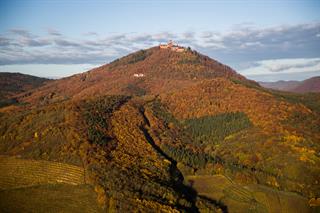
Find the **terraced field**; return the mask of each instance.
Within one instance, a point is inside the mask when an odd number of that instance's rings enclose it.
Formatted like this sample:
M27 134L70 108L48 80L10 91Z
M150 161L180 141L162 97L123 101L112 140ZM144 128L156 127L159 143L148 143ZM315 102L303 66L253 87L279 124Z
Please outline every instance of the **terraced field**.
M102 212L96 200L97 196L93 188L93 186L86 184L86 179L84 169L76 166L62 163L46 161L41 161L21 159L13 157L0 156L0 212Z
M214 175L212 176L187 176L186 179L189 184L201 195L218 201L227 206L229 212L293 212L311 212L312 209L309 208L307 199L303 197L293 193L278 191L265 186L262 186L257 184L244 186L234 183L223 175Z
M72 165L54 162L46 161L41 161L20 159L12 157L0 156L0 189L8 189L24 187L46 184L51 184L64 183L74 185L78 185L86 183L85 173L83 168Z

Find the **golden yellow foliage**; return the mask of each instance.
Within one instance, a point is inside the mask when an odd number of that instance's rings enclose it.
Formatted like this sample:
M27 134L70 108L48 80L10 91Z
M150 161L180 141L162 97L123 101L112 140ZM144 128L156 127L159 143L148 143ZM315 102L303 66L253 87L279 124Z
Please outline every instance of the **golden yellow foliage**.
M300 136L292 135L285 135L284 137L284 141L288 143L298 143L304 140L304 138Z
M97 200L100 206L101 205L103 207L105 206L106 200L106 196L104 188L99 185L96 185L94 189L97 194Z
M320 198L311 198L309 201L309 205L312 206L316 207L314 206L320 206Z

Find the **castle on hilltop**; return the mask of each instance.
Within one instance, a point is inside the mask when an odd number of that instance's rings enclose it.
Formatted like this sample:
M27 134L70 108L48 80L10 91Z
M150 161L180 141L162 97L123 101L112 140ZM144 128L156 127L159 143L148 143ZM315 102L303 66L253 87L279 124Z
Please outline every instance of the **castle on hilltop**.
M160 44L160 49L168 49L175 52L184 52L186 49L183 47L176 45L178 44L173 44L175 43L171 40L166 44Z

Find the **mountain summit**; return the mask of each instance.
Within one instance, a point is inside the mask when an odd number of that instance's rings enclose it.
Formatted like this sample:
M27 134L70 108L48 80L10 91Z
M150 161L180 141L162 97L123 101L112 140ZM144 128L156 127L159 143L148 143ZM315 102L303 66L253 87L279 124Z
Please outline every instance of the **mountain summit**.
M255 82L248 80L226 65L223 64L188 48L183 48L183 52L172 51L172 48L163 48L163 44L146 50L141 50L116 60L110 63L91 70L87 72L59 80L47 85L29 97L24 98L24 100L33 100L37 98L45 98L51 95L58 99L69 97L80 98L102 94L121 94L126 95L157 94L181 89L193 85L202 80L213 79L219 77L243 82L250 84L257 85Z

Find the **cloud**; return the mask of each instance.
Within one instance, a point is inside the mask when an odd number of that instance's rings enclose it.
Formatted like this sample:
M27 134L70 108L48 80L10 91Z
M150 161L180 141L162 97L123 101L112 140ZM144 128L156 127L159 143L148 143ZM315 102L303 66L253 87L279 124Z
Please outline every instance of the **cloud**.
M0 36L0 45L1 47L5 46L9 46L10 45L10 41L12 41L8 38Z
M24 38L20 40L19 44L22 46L37 47L41 47L46 46L51 44L51 41L47 39L34 39L28 38Z
M76 42L71 41L63 39L55 39L54 41L57 46L65 47L69 47L69 46L73 47L77 47L81 46L81 44Z
M154 41L163 42L167 42L169 40L175 40L177 37L178 36L174 34L169 32L162 32L160 33L154 34L153 33L152 38Z
M258 61L252 64L247 68L239 71L241 74L246 75L254 76L255 75L272 75L282 73L280 74L287 73L291 73L312 72L319 72L320 70L320 58L298 58L294 59L284 59L266 60Z
M313 37L320 28L320 24L303 24L305 25L285 26L276 26L278 27L260 29L253 27L238 28L235 30L221 35L221 39L226 47L232 51L242 52L248 48L254 46L256 47L261 47L254 52L262 55L266 50L269 52L277 52L270 49L278 50L279 54L287 53L292 50L299 49L304 50L308 47L314 46L314 48L306 49L315 52L317 47L320 47L319 41Z
M183 33L184 38L189 39L193 39L195 36L195 32L192 32L191 31Z
M11 29L10 32L12 32L14 34L25 37L31 37L31 33L29 31L22 29Z
M240 48L244 49L252 47L259 47L257 48L262 47L263 47L263 44L262 43L258 41L253 41L255 42L246 42L240 45Z
M309 69L310 68L314 70L319 69L320 59L316 59L318 58L314 59L300 59L278 60L268 61L271 62L276 62L274 63L266 63L262 64L272 72L280 72L289 71L295 69L300 69L298 70L307 69L305 68Z
M209 31L204 31L206 32L202 32L200 36L202 38L206 39L207 38L211 38L213 34L213 33Z
M79 38L75 38L69 37L54 29L48 29L46 35L36 35L24 29L12 29L8 32L0 35L0 64L30 64L34 63L41 64L53 63L62 64L83 63L102 64L129 53L140 49L154 46L167 41L171 39L184 46L190 46L199 51L238 69L244 70L250 66L254 65L257 67L263 65L267 70L267 64L260 64L265 60L289 58L320 58L320 43L319 36L320 23L311 23L296 25L285 25L266 28L257 28L251 23L244 23L236 26L228 31L222 32L211 31L197 32L190 31L182 33L167 32L149 33L114 33L103 36L95 32L89 32ZM268 63L269 67L268 70L275 73L284 70L293 69L292 65L277 65ZM295 69L300 69L305 65L295 64Z
M48 30L47 28L47 33L52 36L62 36L62 34L57 30L50 28Z
M87 32L82 35L89 36L98 36L98 33L90 31L91 32Z
M265 60L248 63L246 68L239 70L239 73L253 80L262 81L267 81L290 80L303 80L311 77L320 75L320 58L296 58L294 59L285 59Z

